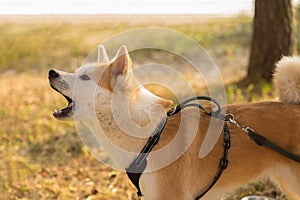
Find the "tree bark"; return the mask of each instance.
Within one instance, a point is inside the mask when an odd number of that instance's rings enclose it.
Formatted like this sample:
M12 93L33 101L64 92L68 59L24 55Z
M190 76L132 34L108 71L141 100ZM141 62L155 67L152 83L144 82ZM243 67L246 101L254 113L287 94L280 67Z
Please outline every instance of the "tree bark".
M255 11L253 27L253 34L252 43L249 62L248 69L248 80L253 83L258 82L262 79L267 80L265 81L270 82L272 78L272 74L274 70L274 65L282 56L291 54L293 50L293 13L292 0L255 0Z

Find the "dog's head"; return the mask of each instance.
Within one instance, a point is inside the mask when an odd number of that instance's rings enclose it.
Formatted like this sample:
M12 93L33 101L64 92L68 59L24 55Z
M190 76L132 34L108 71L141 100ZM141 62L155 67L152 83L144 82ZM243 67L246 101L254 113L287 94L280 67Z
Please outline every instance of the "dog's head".
M59 110L55 110L54 117L61 120L76 119L84 119L90 117L90 113L94 113L95 109L103 111L112 108L113 95L118 109L122 109L126 103L126 100L130 99L137 102L139 98L145 101L157 101L154 103L162 105L162 107L168 108L172 105L172 101L165 100L148 93L148 92L145 93L147 98L140 96L141 89L135 79L132 72L132 62L128 52L126 46L121 47L112 61L109 61L107 54L103 46L101 44L98 48L98 57L97 62L83 65L74 73L69 73L52 69L49 72L49 81L52 88L64 96L68 102L67 107Z

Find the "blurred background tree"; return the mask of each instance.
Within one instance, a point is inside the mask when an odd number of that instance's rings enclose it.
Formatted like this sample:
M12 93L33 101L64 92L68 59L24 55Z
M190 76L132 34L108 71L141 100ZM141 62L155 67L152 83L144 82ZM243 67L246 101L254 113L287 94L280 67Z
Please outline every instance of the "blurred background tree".
M253 32L251 49L249 62L248 67L248 72L246 80L246 83L259 83L262 79L270 83L272 79L272 75L274 68L274 64L283 56L292 54L294 49L293 47L294 39L293 28L294 30L293 16L294 14L293 9L292 0L255 0L255 12L253 26Z

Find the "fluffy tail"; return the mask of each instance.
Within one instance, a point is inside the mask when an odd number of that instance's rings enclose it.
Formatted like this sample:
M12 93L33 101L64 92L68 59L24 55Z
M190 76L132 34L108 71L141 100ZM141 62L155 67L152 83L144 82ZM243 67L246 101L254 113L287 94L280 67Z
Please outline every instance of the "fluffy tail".
M275 88L279 97L280 101L287 103L300 104L300 59L299 55L294 57L284 57L277 63L274 75L274 79L273 80Z

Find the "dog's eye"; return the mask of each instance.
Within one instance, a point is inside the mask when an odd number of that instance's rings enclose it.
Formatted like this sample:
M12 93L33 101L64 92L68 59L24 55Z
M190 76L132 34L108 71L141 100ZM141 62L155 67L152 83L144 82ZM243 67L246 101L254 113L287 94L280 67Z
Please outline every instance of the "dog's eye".
M90 80L90 77L87 75L82 75L81 74L80 79L85 80Z

